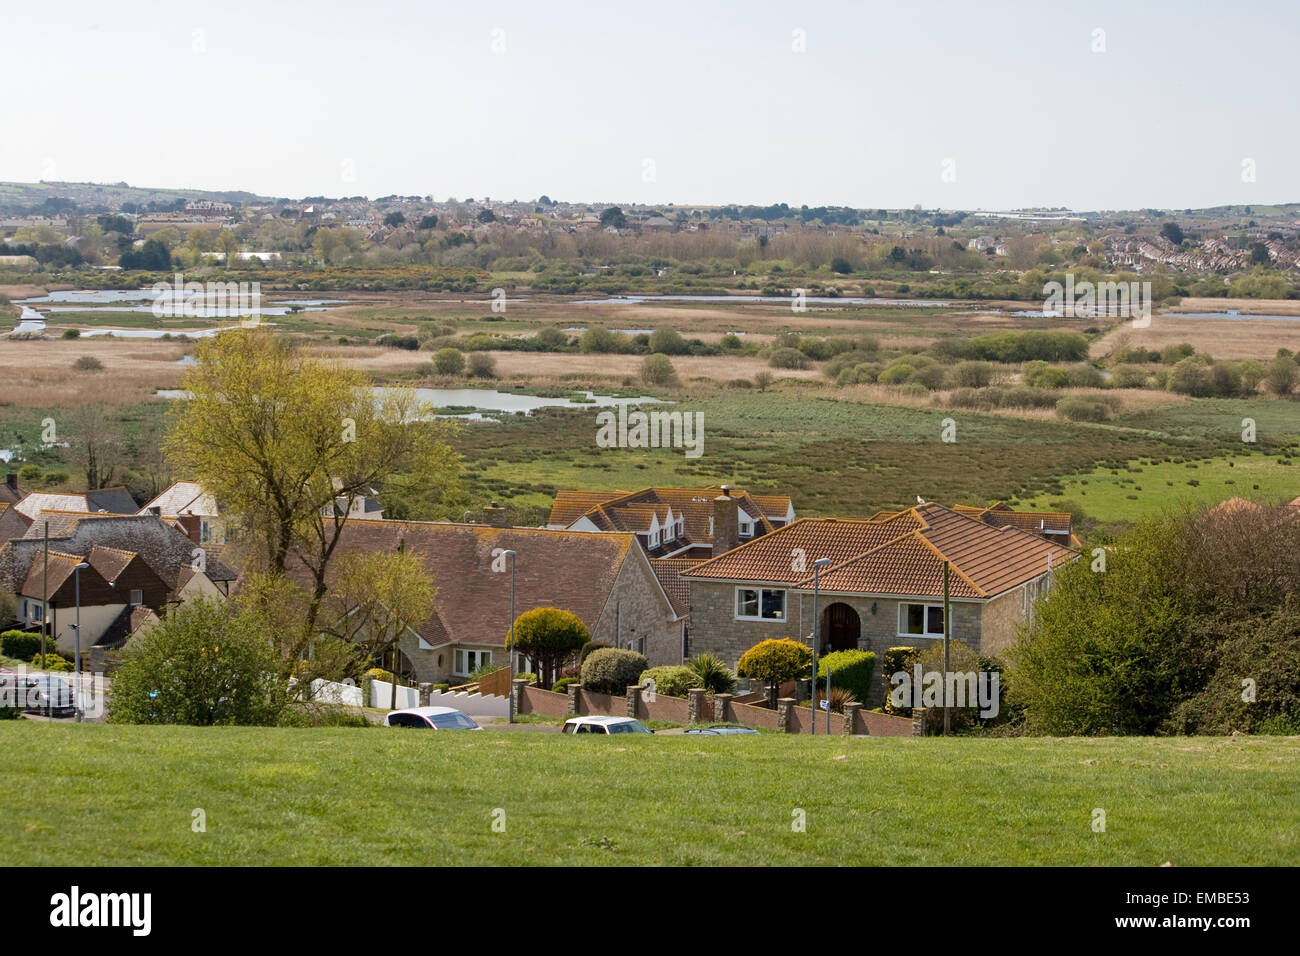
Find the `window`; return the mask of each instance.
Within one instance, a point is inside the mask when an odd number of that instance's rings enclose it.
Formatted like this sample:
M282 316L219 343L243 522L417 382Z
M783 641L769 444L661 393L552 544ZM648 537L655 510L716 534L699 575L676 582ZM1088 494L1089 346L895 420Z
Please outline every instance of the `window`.
M739 535L742 537L752 537L754 533L754 522L752 521L742 519L739 523Z
M676 528L675 537L680 537L684 535L684 517L679 517L676 522L675 527Z
M490 664L492 660L492 652L487 650L477 650L456 649L454 653L453 674L467 676L479 667Z
M476 729L478 725L463 713L453 713L433 715L427 717L428 722L436 729Z
M38 622L43 620L43 606L38 602L32 602L31 607L32 620Z
M206 519L200 519L200 543L208 543L211 537L211 527Z
M786 592L780 589L760 588L736 588L736 619L784 621L786 617L785 612Z
M899 636L912 635L935 637L942 637L944 632L943 621L943 605L899 604Z
M143 604L143 594L142 589L131 589L130 594L130 604L133 606L137 606Z
M644 655L646 647L646 639L642 637L637 640L637 651Z
M650 548L654 548L658 546L660 542L660 534L659 530L652 530L649 534L649 544Z

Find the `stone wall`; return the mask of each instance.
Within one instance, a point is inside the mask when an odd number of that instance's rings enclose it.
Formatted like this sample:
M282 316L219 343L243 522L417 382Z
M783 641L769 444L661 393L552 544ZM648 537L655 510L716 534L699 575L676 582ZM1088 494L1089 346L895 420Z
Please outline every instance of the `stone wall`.
M624 560L617 579L592 635L592 639L626 649L629 641L633 642L632 650L640 650L639 638L645 639L644 653L652 666L682 663L681 623L673 619L674 613L644 554L638 549Z

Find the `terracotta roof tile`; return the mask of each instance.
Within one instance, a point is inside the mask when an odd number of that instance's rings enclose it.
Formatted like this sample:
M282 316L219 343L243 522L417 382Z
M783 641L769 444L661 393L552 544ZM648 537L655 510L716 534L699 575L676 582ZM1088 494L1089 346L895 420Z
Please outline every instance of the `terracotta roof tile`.
M701 564L703 559L679 558L650 558L650 564L669 598L674 610L679 617L689 613L689 582L680 578L679 573Z

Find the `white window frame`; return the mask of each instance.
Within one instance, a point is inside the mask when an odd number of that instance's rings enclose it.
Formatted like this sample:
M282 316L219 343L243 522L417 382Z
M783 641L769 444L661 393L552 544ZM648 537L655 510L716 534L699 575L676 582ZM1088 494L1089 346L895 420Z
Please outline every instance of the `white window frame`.
M462 676L467 677L480 666L493 660L493 654L491 650L472 648L456 648L453 654L453 676Z
M129 598L131 607L143 605L143 590L138 588L134 588L130 590Z
M925 631L921 633L913 633L905 629L905 609L910 607L919 606L926 609L924 616L925 626L929 626L930 609L935 608L939 610L942 622L943 604L917 601L909 601L898 603L897 632L897 637L926 638L940 638L944 636L942 628L937 632Z
M757 586L736 586L733 607L734 619L744 621L758 621L772 623L785 623L788 619L788 596L787 589ZM777 593L781 594L781 616L767 617L762 616L763 602L763 592ZM741 614L741 594L748 591L757 592L758 616Z

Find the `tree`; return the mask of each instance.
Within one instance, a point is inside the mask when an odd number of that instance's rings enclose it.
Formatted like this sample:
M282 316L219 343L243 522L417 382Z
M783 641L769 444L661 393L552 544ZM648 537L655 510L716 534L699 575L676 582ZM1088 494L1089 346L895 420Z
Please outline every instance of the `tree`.
M95 490L110 486L121 458L122 445L119 423L107 414L104 403L85 403L74 407L71 413L73 429L72 452L85 477L87 490Z
M562 666L584 647L590 637L587 627L575 614L552 607L542 607L525 612L517 617L514 623L514 650L536 662L539 686L548 690L554 683ZM505 637L509 656L509 631Z
M145 242L139 251L131 250L123 253L119 259L119 265L122 270L129 270L164 271L171 269L171 256L166 246L157 238L151 238Z
M352 643L360 649L362 663L383 662L385 655L398 649L401 637L409 631L415 633L434 613L436 589L420 554L399 549L396 553L375 553L357 552L346 554L339 560L330 594L335 623L330 628L331 633ZM396 709L396 680L393 681L391 708ZM397 674L400 669L394 664L392 673Z
M668 356L660 354L653 354L644 359L641 367L640 376L643 383L653 386L661 386L673 384L676 380L676 372Z
M485 208L478 213L476 217L477 221L485 224L495 222L497 217L493 211Z
M600 225L603 227L613 227L617 229L624 229L627 225L627 219L620 207L615 206L604 209L600 215Z
M294 560L310 577L308 606L298 633L285 636L287 658L303 658L316 632L316 620L326 589L326 574L354 503L380 486L397 498L433 492L433 505L444 515L459 505L459 458L447 442L455 430L445 421L430 421L431 410L408 389L372 390L359 373L337 364L307 359L265 327L230 329L200 343L194 353L196 363L184 380L192 399L175 404L163 448L177 470L194 478L244 532L251 568L283 575Z
M386 214L383 220L384 225L391 228L395 228L402 225L406 222L406 218L404 214L399 211L396 211Z
M1175 221L1167 221L1162 224L1159 234L1172 243L1179 246L1184 241L1185 235L1180 226Z
M233 230L224 228L216 237L216 245L219 251L223 253L225 266L228 269L239 262L240 243Z
M755 374L753 379L755 387L761 392L765 392L773 383L775 379L771 372L761 370Z
M649 346L652 353L661 353L665 355L680 355L689 353L690 347L681 334L671 327L661 327L650 334L649 341Z
M438 223L438 216L435 214L429 214L422 216L417 227L421 231L426 231L435 229Z
M841 274L851 274L854 270L852 263L847 259L843 257L834 257L831 262L831 269L834 273Z
M253 618L241 614L232 603L198 599L173 609L139 639L113 678L112 693L108 705L110 722L209 725L274 725L289 700L279 672L279 661L266 636Z
M1291 394L1300 376L1300 368L1293 359L1285 355L1278 355L1268 366L1263 377L1263 381L1267 389L1274 394L1283 397Z
M465 362L463 353L458 348L448 347L437 350L433 357L433 365L436 373L442 375L458 375L464 370Z
M750 648L739 660L737 670L740 675L761 680L769 683L769 706L775 710L778 690L781 684L802 676L811 669L812 651L807 645L792 639L767 639Z
M496 362L493 356L485 352L474 352L469 357L467 365L468 374L472 377L479 378L495 378Z

